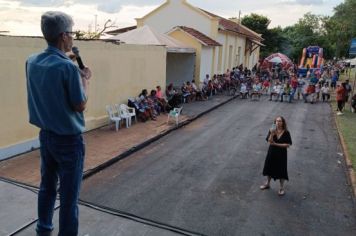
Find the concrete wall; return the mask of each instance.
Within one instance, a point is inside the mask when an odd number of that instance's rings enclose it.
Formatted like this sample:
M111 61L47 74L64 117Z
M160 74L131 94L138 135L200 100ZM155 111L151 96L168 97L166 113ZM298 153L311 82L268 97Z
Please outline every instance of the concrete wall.
M167 56L167 84L171 83L175 84L173 85L179 87L184 83L182 82L192 81L194 78L195 53L168 53Z
M90 82L89 99L85 114L87 130L92 129L107 123L107 118L104 105L116 103L127 103L127 97L137 96L143 88L152 89L157 85L166 86L166 48L162 46L122 45L117 45L100 41L75 41L74 44L79 47L81 55L85 64L89 66L93 72L93 76ZM38 129L28 123L27 98L25 74L25 62L29 55L43 51L47 46L43 38L16 37L0 36L0 105L1 109L0 132L0 159L29 150L37 145Z

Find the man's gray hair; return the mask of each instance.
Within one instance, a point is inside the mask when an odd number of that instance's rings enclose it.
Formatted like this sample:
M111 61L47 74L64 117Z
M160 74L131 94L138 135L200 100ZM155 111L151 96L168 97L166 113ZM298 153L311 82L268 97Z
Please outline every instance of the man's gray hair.
M57 41L59 35L64 32L70 32L72 31L72 27L74 24L71 16L70 16L65 13L57 11L49 11L44 13L41 17L41 29L44 37L49 43L53 43Z

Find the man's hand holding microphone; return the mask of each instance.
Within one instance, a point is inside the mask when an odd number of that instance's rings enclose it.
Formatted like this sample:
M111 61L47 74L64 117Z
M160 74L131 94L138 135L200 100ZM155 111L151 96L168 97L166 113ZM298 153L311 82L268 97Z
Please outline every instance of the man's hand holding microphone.
M79 70L82 80L83 87L86 95L87 97L87 89L89 82L90 77L91 79L92 74L91 70L87 67L84 64L79 54L79 49L76 47L72 47L72 51L75 56L75 58L78 64L80 70Z

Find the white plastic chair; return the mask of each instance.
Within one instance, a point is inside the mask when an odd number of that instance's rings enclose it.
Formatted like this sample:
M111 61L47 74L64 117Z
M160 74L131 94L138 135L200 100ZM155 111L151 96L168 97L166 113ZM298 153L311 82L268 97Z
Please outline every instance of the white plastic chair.
M122 109L121 106L122 105L116 104L115 103L115 107L118 113L120 118L123 120L125 120L126 126L126 128L129 128L131 125L131 117L128 113L126 109Z
M135 122L137 122L137 118L135 110L135 108L130 107L125 104L121 104L120 107L120 111L121 109L126 111L127 113L128 114L129 114L131 118L133 117L135 118Z
M178 108L175 108L168 113L167 123L168 125L170 117L174 118L176 122L176 125L180 124L179 123L179 116L181 112L182 108L182 107Z
M120 123L121 119L119 116L115 115L115 112L112 106L110 105L106 105L106 110L108 114L109 120L109 124L112 124L110 123L115 122L115 123L116 130L117 132L120 127Z

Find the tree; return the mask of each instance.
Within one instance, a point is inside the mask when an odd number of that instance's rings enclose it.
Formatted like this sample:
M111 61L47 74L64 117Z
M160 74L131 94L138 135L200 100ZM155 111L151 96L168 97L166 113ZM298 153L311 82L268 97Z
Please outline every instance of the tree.
M265 16L253 13L250 15L244 16L242 19L241 23L245 26L246 26L256 32L263 35L264 34L268 31L268 27L270 23L270 20Z
M327 33L328 37L329 37L333 40L335 49L335 56L339 58L340 57L348 57L347 53L349 48L351 39L356 36L356 0L345 0L344 2L338 5L334 9L334 15L330 18L328 22L325 22L325 26Z
M275 53L281 51L283 47L285 39L282 33L283 33L282 29L281 27L277 27L272 29L268 29L268 27L271 21L265 16L252 13L251 15L245 16L243 18L241 22L241 23L257 33L261 34L263 39L266 39L262 42L267 46L261 48L261 58L264 58L273 53Z
M324 48L324 57L331 57L330 53L331 49L330 43L327 39L325 28L324 26L327 19L326 17L309 13L306 13L303 17L299 19L297 23L292 26L289 26L283 29L283 33L287 40L287 46L286 51L288 51L287 55L296 62L300 59L302 53L302 49L309 46L318 46Z
M107 29L112 28L116 28L115 22L113 22L109 19L104 23L104 27L102 29L98 28L96 32L78 31L75 32L75 38L78 39L99 39L100 37Z

